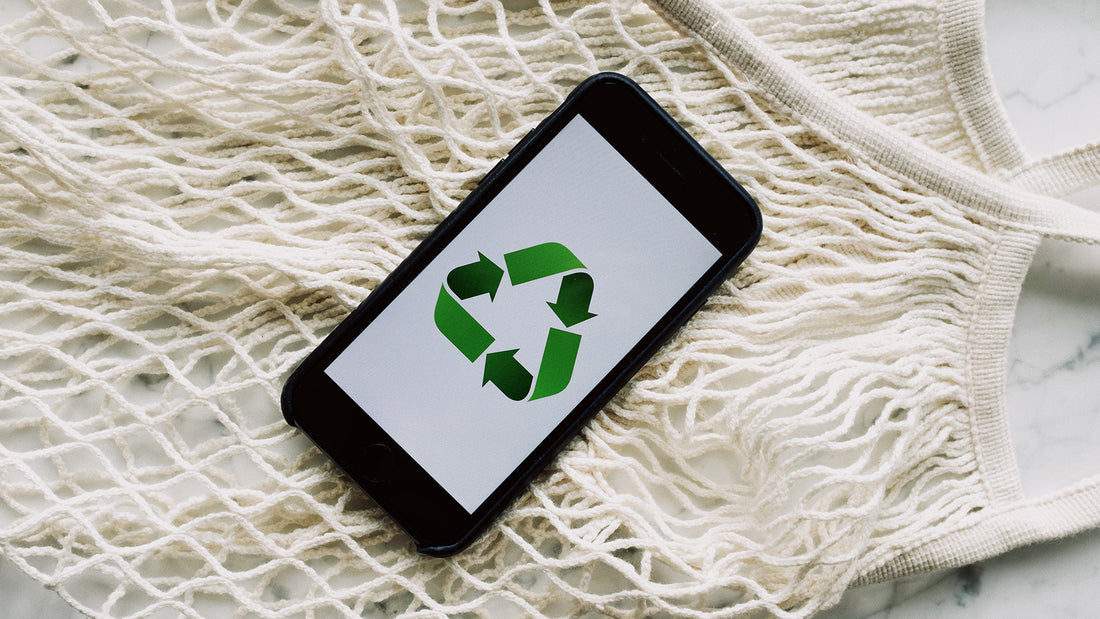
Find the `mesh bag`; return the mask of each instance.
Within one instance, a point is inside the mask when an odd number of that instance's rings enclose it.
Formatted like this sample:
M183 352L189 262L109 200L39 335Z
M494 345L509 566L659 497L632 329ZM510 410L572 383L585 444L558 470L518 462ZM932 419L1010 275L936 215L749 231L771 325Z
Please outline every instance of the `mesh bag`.
M981 201L892 168L850 138L787 104L778 84L702 30L693 2L656 7L703 38L690 37L648 5L631 2L436 2L46 0L10 11L0 40L0 552L81 610L95 616L639 616L805 616L836 601L845 587L940 532L955 530L996 505L975 439L974 349L992 336L974 325L1008 254L1028 259L1043 226L998 220L999 195ZM753 256L489 531L464 554L446 560L416 556L408 539L306 439L282 421L277 396L291 369L458 204L484 173L588 75L611 69L636 79L748 189L764 210L765 234ZM844 96L857 118L876 116L899 144L947 165L989 167L942 84L944 66L933 58L935 2L834 5L779 3L711 7L772 60L830 96ZM839 45L860 62L826 63ZM864 25L862 42L851 42L851 24Z

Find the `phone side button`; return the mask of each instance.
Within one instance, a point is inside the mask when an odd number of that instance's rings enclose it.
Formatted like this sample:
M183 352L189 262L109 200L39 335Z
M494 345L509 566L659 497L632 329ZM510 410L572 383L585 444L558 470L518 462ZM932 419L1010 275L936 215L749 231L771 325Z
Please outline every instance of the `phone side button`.
M499 161L491 168L489 172L484 175L481 180L477 181L476 185L479 185L498 171L499 169L507 159L507 156Z
M508 155L520 149L532 140L535 136L539 134L550 118L544 118L536 127L525 135L510 149Z
M374 483L379 483L391 480L395 462L393 450L387 445L380 443L374 443L364 447L360 460L360 470L365 480Z

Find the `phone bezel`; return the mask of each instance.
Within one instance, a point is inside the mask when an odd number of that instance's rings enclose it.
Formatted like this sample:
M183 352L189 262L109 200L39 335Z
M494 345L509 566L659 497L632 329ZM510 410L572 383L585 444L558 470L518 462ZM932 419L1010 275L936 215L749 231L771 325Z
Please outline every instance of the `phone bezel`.
M471 542L584 425L704 302L708 296L750 252L759 239L763 222L754 201L698 143L634 82L616 73L600 73L586 80L537 128L523 138L448 217L294 371L283 389L282 406L287 422L298 427L414 539L419 552L436 556L453 555ZM323 371L380 312L452 241L576 114L582 116L599 133L721 252L721 256L647 333L486 500L473 514L468 513L425 471L326 375Z

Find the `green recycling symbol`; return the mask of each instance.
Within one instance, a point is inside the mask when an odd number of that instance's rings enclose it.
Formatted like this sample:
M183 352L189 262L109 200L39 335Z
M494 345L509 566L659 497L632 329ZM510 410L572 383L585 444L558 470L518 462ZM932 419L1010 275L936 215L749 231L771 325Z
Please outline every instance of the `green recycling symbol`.
M478 260L452 269L441 288L434 312L435 323L440 332L471 362L476 362L496 340L459 302L485 294L493 301L506 271L478 251ZM508 398L517 401L527 398L534 400L554 395L565 389L571 379L581 339L580 334L550 326L536 379L515 357L519 348L488 353L485 357L482 386L491 382ZM560 243L547 242L504 254L504 261L511 285L516 286L555 275L586 268L569 249ZM562 278L556 302L547 303L564 328L570 328L595 316L589 310L594 281L586 271L566 273Z

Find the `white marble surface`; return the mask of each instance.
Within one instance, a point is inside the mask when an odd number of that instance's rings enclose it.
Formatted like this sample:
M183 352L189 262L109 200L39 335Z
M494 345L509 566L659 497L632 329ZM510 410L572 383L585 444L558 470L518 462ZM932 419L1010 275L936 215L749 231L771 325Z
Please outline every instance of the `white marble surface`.
M1029 273L1020 305L1011 353L1008 402L1025 491L1038 494L1100 469L1100 297L1100 249L1047 243ZM1037 155L1050 154L1100 138L1100 4L1094 0L989 0L987 23L991 62L998 87L1015 128L1029 151ZM1100 613L1095 591L1100 589L1100 535L1098 530L1058 544L1029 547L971 567L848 591L839 606L818 616L828 619L860 617L900 619L922 617L1092 617ZM21 573L9 560L0 558L0 616L10 619L81 617L57 596ZM1075 197L1075 201L1100 209L1100 187Z

